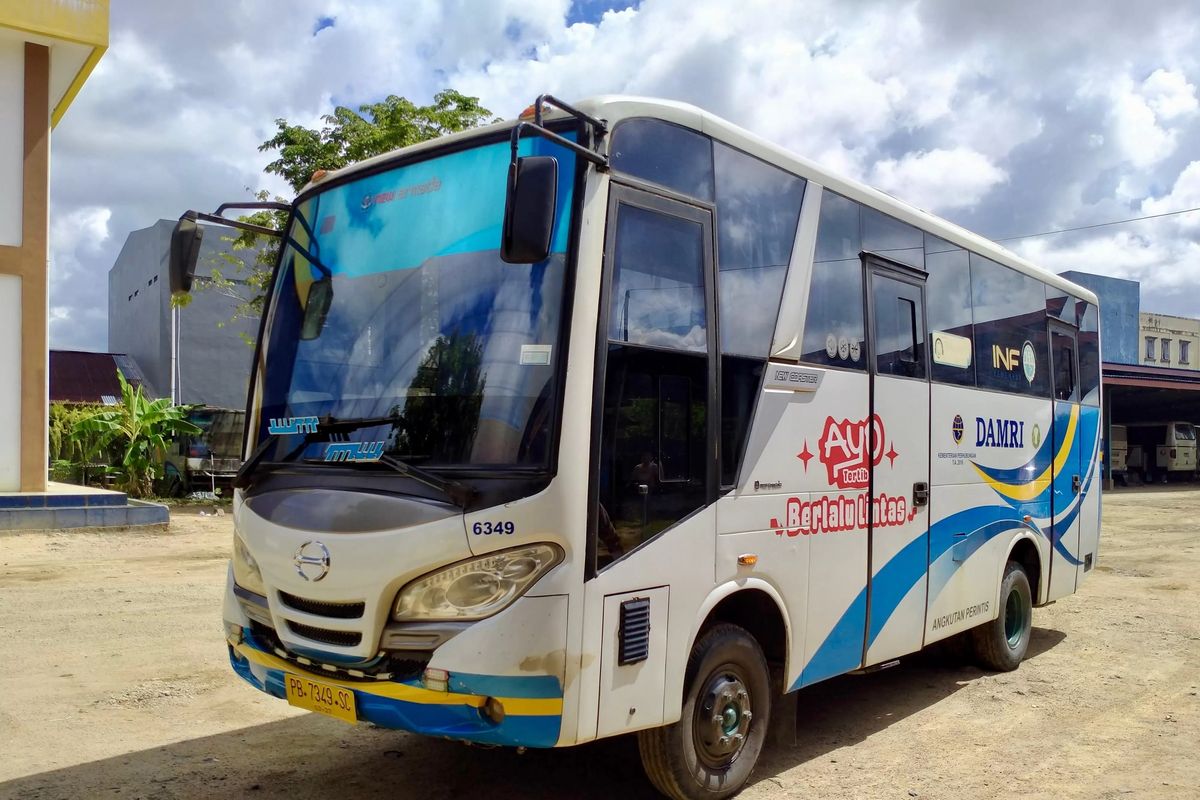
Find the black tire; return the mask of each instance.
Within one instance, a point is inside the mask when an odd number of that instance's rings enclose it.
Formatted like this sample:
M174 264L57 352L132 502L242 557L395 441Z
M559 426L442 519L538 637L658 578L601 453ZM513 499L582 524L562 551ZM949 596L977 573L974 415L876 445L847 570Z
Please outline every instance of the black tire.
M1024 569L1019 563L1010 560L1006 567L1001 586L999 612L997 618L971 630L971 641L976 660L985 668L997 671L1011 671L1017 668L1025 656L1030 642L1032 627L1032 595L1029 581Z
M743 628L723 622L705 631L694 644L687 667L683 708L680 722L667 726L641 731L638 740L643 767L652 784L665 796L679 800L719 800L735 795L744 787L756 764L767 736L773 696L767 662L757 641Z

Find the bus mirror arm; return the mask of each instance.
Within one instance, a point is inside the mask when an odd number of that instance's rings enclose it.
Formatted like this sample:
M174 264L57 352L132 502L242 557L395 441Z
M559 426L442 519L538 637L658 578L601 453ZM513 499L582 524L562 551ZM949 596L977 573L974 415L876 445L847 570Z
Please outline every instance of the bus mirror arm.
M291 208L285 203L273 202L222 203L213 214L188 210L179 219L172 233L170 245L168 275L171 294L186 294L190 292L204 231L198 223L204 221L264 235L280 237L283 232L270 228L224 217L223 213L228 209L246 209L287 211Z

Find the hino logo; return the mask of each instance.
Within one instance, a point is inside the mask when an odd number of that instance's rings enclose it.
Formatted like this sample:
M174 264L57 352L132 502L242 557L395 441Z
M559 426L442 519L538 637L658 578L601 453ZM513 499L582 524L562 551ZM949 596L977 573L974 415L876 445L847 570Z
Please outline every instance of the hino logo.
M311 540L304 543L296 552L293 561L299 575L307 581L316 582L321 580L328 574L330 566L330 554L328 549L321 541Z

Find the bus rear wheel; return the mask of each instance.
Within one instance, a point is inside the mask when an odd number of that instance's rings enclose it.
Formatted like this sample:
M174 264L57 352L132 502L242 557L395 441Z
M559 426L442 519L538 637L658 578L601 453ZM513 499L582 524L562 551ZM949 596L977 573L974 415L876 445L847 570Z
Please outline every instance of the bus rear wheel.
M998 671L1011 671L1017 668L1027 652L1032 632L1032 594L1028 578L1021 564L1011 561L1007 564L1001 587L999 613L996 619L975 628L971 632L972 645L977 660L986 668Z
M705 631L694 644L688 663L686 691L680 722L639 732L639 748L646 775L661 793L676 800L720 800L737 794L747 782L762 750L770 719L772 696L767 662L757 641L741 627L723 622Z

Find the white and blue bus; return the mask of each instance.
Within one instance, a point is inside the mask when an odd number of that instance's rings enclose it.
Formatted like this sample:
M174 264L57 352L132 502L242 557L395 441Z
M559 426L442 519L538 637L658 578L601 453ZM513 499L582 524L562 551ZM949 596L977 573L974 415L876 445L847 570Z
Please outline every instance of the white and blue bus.
M605 96L573 106L543 97L520 119L437 139L316 177L292 203L254 357L244 454L234 499L235 538L223 613L232 669L254 687L308 710L433 736L511 747L560 747L636 731L648 779L670 798L719 798L737 793L751 775L779 697L843 673L882 665L961 633L987 668L1015 670L1030 644L1032 609L1072 593L1096 562L1099 530L1100 355L1096 296L986 240L865 186L838 177L697 108L673 102ZM221 220L189 211L176 231L171 274L181 290L194 263L198 219Z

